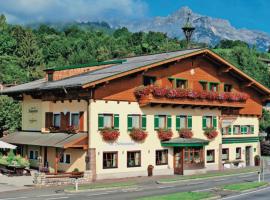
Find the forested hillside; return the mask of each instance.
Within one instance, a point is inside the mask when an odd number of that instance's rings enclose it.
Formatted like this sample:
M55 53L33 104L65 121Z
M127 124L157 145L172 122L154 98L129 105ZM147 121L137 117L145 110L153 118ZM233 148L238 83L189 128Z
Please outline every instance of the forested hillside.
M89 23L79 27L72 25L66 26L61 24L61 28L55 28L47 25L33 26L31 28L18 25L11 25L6 23L5 15L0 15L0 83L5 84L17 84L37 79L43 76L43 69L50 67L77 64L81 64L95 61L99 61L130 56L178 50L186 47L185 42L172 38L167 37L166 34L158 32L151 32L147 33L141 32L131 33L125 28L113 30L108 27L103 28L104 24L94 24L96 27ZM253 48L249 47L246 43L238 41L221 41L213 50L237 66L245 72L265 85L270 88L269 71L267 65L261 62L258 58L261 57L270 58L269 54L260 52ZM7 129L13 129L20 128L20 106L6 97L0 97L0 132ZM195 46L200 46L200 44L195 44Z

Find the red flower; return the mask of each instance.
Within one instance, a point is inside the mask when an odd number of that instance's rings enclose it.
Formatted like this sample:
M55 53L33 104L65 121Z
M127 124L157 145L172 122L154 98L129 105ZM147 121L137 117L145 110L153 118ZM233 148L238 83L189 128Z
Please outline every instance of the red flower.
M179 98L186 98L188 95L188 90L184 89L176 89L176 97Z
M217 138L218 132L216 129L212 128L206 128L204 132L204 133L209 140L210 138L210 140L215 138L216 136Z
M177 90L175 89L169 89L166 95L166 97L171 98L176 98L177 96Z
M192 138L193 136L193 132L189 129L183 128L179 130L179 137L186 138Z
M167 88L157 87L157 86L153 88L153 95L156 97L165 97L167 94L169 90Z
M148 135L147 132L144 131L140 129L133 128L130 133L130 137L135 141L144 141Z
M172 138L173 134L171 130L169 129L160 129L157 131L159 139L162 140L168 140Z
M105 128L101 130L100 131L101 135L102 133L103 140L112 142L118 139L119 135L120 135L119 131L114 129L109 128Z
M134 92L135 96L138 98L139 98L149 95L151 92L151 88L148 86L141 86L137 88L136 88Z

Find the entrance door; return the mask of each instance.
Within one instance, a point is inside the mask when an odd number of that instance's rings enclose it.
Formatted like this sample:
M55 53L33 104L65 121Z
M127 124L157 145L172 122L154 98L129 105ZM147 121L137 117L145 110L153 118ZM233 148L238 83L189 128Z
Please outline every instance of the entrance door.
M176 174L183 175L183 152L182 148L176 147L174 149L174 173Z
M248 145L245 149L245 156L246 162L246 166L250 166L251 162L250 163L251 154L250 156L251 152L251 147L249 146Z

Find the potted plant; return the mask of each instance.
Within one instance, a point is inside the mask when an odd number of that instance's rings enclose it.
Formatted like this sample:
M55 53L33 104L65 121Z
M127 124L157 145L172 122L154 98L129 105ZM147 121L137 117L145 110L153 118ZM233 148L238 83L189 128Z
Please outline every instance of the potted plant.
M49 129L50 132L53 133L59 132L59 127L54 126L50 126Z
M255 165L256 166L260 166L260 157L261 156L257 155L254 157Z
M193 137L193 133L192 130L185 128L183 128L179 130L179 137L184 138L192 138Z
M204 133L208 139L214 139L216 136L217 138L218 132L215 128L211 127L212 128L206 128L204 131Z
M170 140L172 138L173 134L171 130L172 129L160 129L157 131L159 139L163 141L164 140Z
M135 98L140 98L138 99L148 96L151 92L151 87L147 86L141 86L137 88L136 88L134 92L134 95L137 97Z
M71 134L77 133L78 130L73 126L67 126L66 131L65 129L66 133Z
M101 129L100 132L103 138L103 140L111 142L113 142L117 140L120 134L119 131L111 128L103 128L105 129Z
M141 129L137 128L133 128L130 132L130 134L129 134L131 138L135 141L144 141L146 138L148 134L146 133L148 132L146 132Z

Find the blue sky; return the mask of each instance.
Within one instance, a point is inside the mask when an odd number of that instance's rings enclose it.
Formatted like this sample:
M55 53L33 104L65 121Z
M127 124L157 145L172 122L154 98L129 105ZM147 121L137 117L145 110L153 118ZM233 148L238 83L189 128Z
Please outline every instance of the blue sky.
M25 23L51 21L91 21L111 19L126 19L133 20L137 18L141 19L156 16L166 16L183 6L187 6L197 13L217 18L221 18L229 20L234 27L241 28L245 28L263 31L270 33L270 0L0 0L0 13L4 13L7 17L8 21L12 23Z

